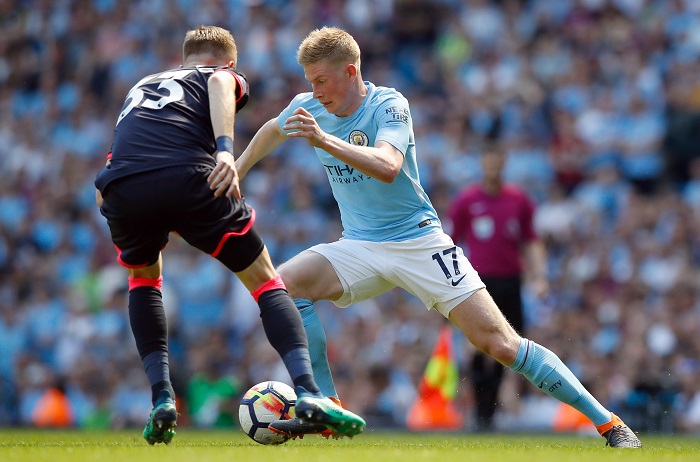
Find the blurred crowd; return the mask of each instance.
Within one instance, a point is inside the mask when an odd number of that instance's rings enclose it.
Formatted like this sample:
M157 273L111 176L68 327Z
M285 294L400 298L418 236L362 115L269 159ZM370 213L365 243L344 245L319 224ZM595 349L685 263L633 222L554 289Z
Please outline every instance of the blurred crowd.
M40 413L55 391L68 400L68 425L97 428L143 425L150 409L150 390L128 326L126 270L118 265L106 224L94 202L94 177L105 161L117 115L128 91L142 76L180 65L183 33L202 23L231 29L239 49L238 67L249 77L252 100L236 119L235 151L240 153L259 127L282 110L294 94L310 89L295 59L296 47L309 31L322 25L335 25L352 32L361 47L363 76L376 84L398 88L410 101L422 182L449 232L446 210L458 190L480 178L478 157L484 138L498 119L500 139L507 151L506 179L524 186L537 204L536 229L547 245L551 295L540 301L526 291L527 336L555 351L601 401L637 431L700 432L700 2L688 0L7 0L0 2L0 382L0 425L43 425ZM238 399L249 386L264 380L290 381L278 357L265 340L255 303L242 285L215 260L194 251L173 235L165 251L164 299L170 324L171 367L183 425L230 428L237 420ZM443 320L406 293L395 289L375 299L341 310L329 303L320 303L335 381L344 404L377 425L402 426ZM336 239L342 230L324 171L307 143L293 141L255 167L241 185L248 202L259 211L256 225L277 265L311 245ZM545 427L546 396L511 375L497 419L501 429ZM470 429L470 382L463 374L458 399ZM474 347L458 342L459 362L463 371Z

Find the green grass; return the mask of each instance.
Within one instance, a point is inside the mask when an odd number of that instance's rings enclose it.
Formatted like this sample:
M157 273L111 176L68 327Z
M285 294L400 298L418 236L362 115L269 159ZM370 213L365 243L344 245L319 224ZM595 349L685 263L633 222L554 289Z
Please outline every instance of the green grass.
M171 446L148 446L142 438L138 429L115 432L12 430L0 430L0 462L73 462L96 461L137 462L268 462L362 462L366 461L395 462L417 461L424 462L458 462L477 461L481 462L524 461L552 462L619 461L651 462L668 461L700 461L700 438L665 436L642 436L643 448L639 450L614 450L604 447L604 439L597 437L534 435L498 435L391 433L369 431L353 439L332 440L328 441L318 436L308 436L303 440L295 440L279 446L263 446L254 442L238 430L228 432L181 429Z

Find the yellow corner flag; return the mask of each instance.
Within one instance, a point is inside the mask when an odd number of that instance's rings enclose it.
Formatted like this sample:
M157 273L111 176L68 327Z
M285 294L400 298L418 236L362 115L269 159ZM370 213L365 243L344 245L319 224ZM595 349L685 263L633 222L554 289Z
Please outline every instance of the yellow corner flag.
M407 422L407 427L412 430L454 430L462 428L464 417L455 407L453 402L458 388L458 369L454 355L452 337L452 325L445 325L441 330L437 341L428 363L419 387L419 396L408 413Z

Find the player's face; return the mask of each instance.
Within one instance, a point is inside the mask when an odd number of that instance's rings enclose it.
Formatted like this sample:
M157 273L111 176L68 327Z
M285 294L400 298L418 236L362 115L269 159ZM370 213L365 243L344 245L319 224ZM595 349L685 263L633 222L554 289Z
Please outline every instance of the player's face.
M304 65L305 77L311 84L314 98L318 99L319 101L329 113L339 116L346 116L352 114L356 108L352 92L353 72L354 66L334 64L320 62L305 66Z

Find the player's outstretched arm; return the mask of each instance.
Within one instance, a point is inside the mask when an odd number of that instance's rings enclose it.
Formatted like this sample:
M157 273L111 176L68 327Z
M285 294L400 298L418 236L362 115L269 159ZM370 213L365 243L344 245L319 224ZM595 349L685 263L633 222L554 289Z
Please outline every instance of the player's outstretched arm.
M255 135L248 146L240 156L236 160L236 165L240 179L244 178L250 168L263 158L270 154L288 138L277 124L276 119L271 119L262 126Z
M211 189L217 197L225 193L226 197L234 197L240 199L241 195L239 184L239 178L235 167L233 155L233 129L235 120L236 90L238 83L235 77L229 72L220 71L212 74L208 81L208 86L210 109L210 115L217 146L216 159L218 163L208 178Z

